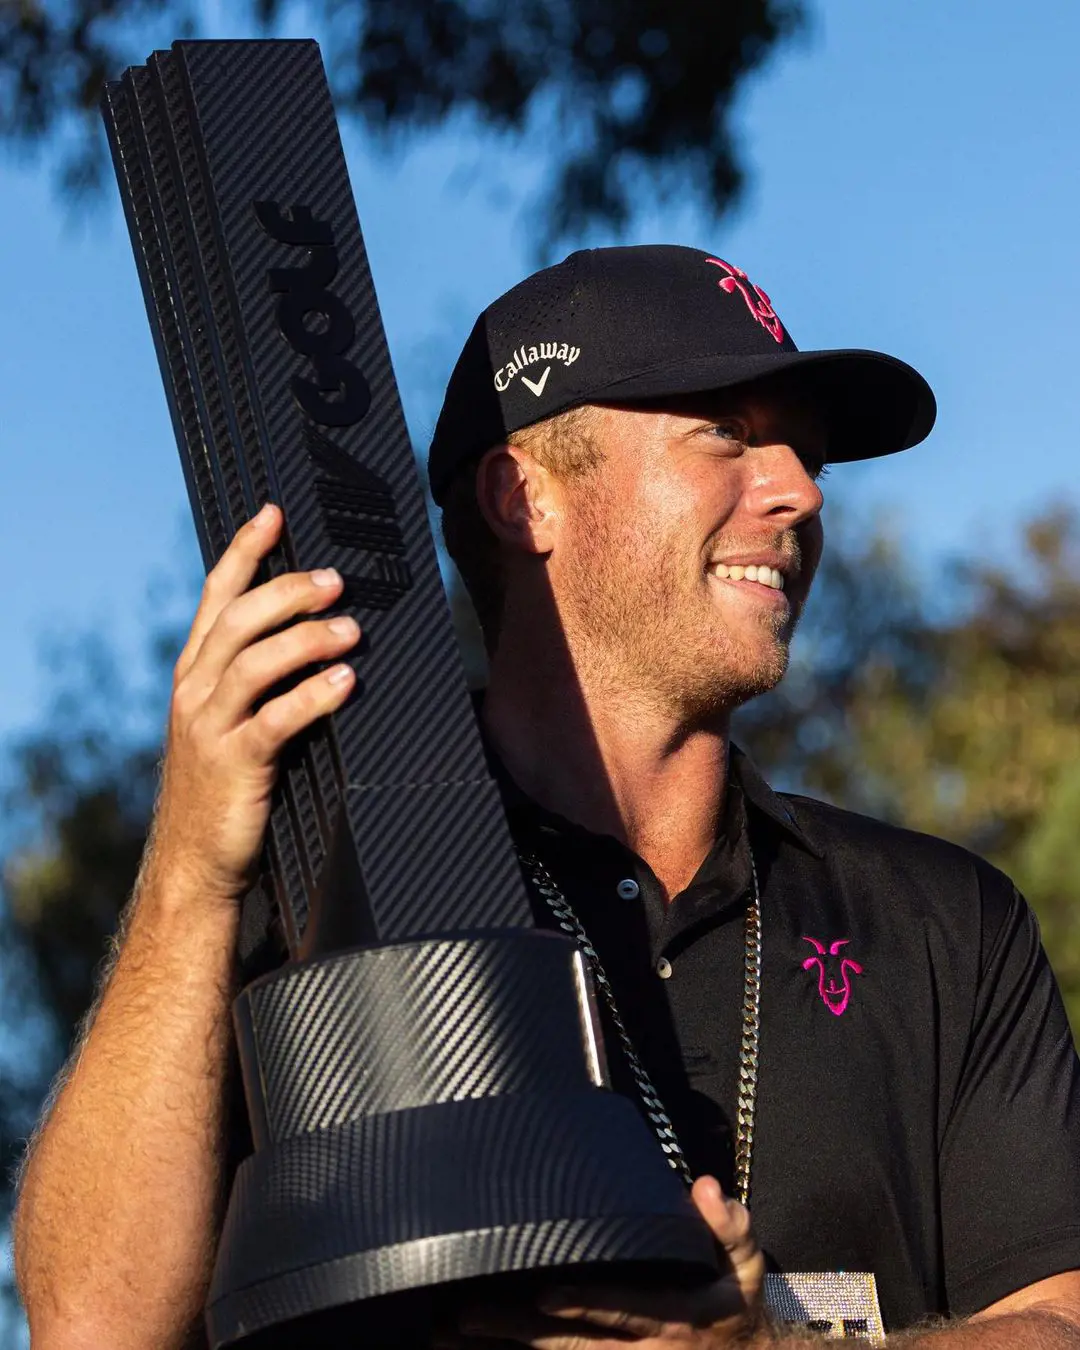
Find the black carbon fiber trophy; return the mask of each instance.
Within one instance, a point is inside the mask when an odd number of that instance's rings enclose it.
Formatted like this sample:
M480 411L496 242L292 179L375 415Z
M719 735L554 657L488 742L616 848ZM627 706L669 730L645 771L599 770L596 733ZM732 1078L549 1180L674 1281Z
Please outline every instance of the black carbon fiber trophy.
M660 1271L666 1279L702 1279L715 1269L711 1239L633 1102L607 1090L588 973L571 940L533 930L524 884L466 691L319 51L308 41L181 42L107 87L104 114L205 561L212 566L237 527L268 498L284 506L287 535L270 572L334 565L347 580L344 601L366 632L357 695L290 753L272 817L266 857L292 960L243 990L233 1010L255 1146L233 1185L207 1312L211 1345L422 1347L462 1282L498 1275L509 1290L531 1270L550 1282L607 1262L631 1263L607 1279Z

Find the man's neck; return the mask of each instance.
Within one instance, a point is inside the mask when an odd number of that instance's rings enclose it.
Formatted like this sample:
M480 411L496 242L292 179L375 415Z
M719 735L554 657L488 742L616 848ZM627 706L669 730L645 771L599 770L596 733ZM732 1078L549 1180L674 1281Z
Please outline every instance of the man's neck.
M669 900L688 884L713 845L725 795L728 758L728 719L713 729L686 729L672 713L609 679L589 678L550 659L514 657L503 652L494 657L482 717L486 734L514 781L537 803L592 831L615 836L649 864Z

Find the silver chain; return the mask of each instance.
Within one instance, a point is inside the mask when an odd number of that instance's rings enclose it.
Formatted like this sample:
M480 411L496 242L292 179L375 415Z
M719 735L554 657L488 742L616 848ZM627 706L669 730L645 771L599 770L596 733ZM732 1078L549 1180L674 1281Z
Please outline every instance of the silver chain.
M688 1186L694 1181L672 1122L632 1042L615 1001L614 992L597 953L577 915L543 863L534 854L520 854L539 895L545 900L562 930L574 938L589 963L595 983L614 1026L646 1114L668 1162ZM759 1057L762 942L759 884L752 849L750 853L752 891L744 924L744 984L736 1120L735 1163L736 1196L744 1206L749 1202Z

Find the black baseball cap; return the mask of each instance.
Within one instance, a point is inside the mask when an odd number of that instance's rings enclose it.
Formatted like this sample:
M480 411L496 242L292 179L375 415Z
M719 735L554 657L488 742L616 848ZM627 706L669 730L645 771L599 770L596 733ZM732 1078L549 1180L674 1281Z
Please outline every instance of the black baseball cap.
M767 294L740 269L717 256L682 246L647 245L584 250L528 277L491 304L478 318L452 373L429 452L429 475L433 496L440 505L456 470L521 428L585 403L626 403L726 389L797 369L808 396L817 399L829 433L829 462L872 458L909 448L929 435L937 409L931 387L910 365L882 353L864 350L800 351L777 316Z

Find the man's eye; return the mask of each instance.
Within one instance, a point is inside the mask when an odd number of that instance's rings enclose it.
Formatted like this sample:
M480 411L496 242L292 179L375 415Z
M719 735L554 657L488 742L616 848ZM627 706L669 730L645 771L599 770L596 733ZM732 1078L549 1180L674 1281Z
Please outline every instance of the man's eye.
M739 421L724 421L715 424L709 429L710 433L727 440L742 443L746 443L748 436L747 428Z

